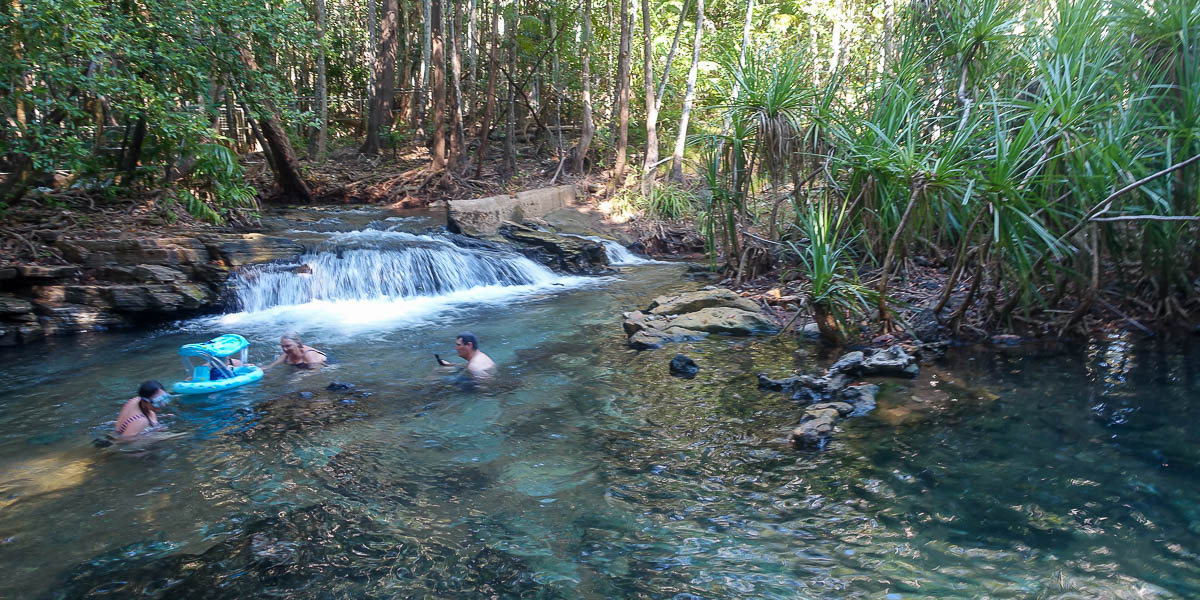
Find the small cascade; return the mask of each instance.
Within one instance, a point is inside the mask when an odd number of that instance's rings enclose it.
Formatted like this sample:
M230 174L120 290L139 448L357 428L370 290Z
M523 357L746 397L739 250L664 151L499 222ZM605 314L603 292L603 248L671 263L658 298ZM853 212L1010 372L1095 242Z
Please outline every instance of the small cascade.
M661 261L643 258L636 255L623 245L618 242L596 236L579 235L578 237L601 243L605 249L608 261L612 265L625 265L648 264L660 263Z
M319 301L333 302L363 300L397 301L455 294L459 297L475 288L554 285L564 279L547 268L519 254L495 250L465 249L440 238L394 231L362 230L332 236L314 251L302 257L299 265L259 265L236 273L230 280L240 311L252 312Z

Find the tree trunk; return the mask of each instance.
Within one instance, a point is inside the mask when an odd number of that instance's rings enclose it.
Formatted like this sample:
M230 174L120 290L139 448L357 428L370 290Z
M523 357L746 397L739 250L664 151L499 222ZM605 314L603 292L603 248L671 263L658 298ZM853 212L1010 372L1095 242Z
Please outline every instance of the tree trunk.
M143 113L139 113L137 123L135 127L132 140L126 153L124 154L120 170L124 172L125 176L122 181L122 185L127 186L133 182L136 174L136 169L140 160L147 131L147 122Z
M378 44L377 27L376 6L377 0L366 0L368 8L368 14L367 47L366 51L367 57L368 84L366 92L367 102L365 108L367 117L363 119L367 124L367 130L370 131L369 122L371 110L371 101L375 88L375 77L374 66L377 61L377 50Z
M698 70L704 24L704 0L698 0L697 7L696 29L694 40L693 53L687 80L686 89L675 147L672 156L672 164L669 179L675 181L683 181L682 159L685 148L690 113L693 103Z
M516 84L511 75L515 69L517 45L517 28L515 24L520 22L519 3L514 8L514 21L511 27L505 27L510 36L507 41L508 51L508 83L507 108L503 160L501 174L501 180L506 183L516 172L516 153L515 148L516 128Z
M398 0L384 0L385 13L380 34L379 46L373 70L375 84L371 99L366 140L360 149L362 154L378 154L380 147L380 129L386 124L391 124L390 113L394 91L396 54L398 38Z
M468 69L468 81L467 86L468 92L465 109L468 121L473 123L477 114L475 106L478 88L478 82L477 55L478 51L476 38L478 34L478 11L477 0L469 0L468 7L468 20L466 42Z
M434 135L430 148L431 154L431 166L436 172L445 169L447 161L445 59L443 47L442 0L432 0L430 20L431 34L431 63L430 80L431 86Z
M325 7L324 0L315 0L315 5L317 21L318 49L317 87L316 92L319 116L319 128L317 136L317 144L316 155L318 159L325 156L327 148L328 125L328 106L326 72L326 58L324 42L325 18Z
M419 136L425 136L426 106L428 94L427 83L430 75L432 34L431 23L431 0L422 0L422 61L417 80L417 90L415 127Z
M615 129L617 130L617 140L613 174L608 185L609 192L619 186L623 186L627 159L630 88L630 53L631 21L629 9L629 0L621 0L621 29L618 60L618 69L616 85L617 91L617 121Z
M641 187L643 195L648 196L653 192L659 152L658 144L657 125L658 111L654 79L653 56L653 38L649 0L641 0L644 40L643 60L644 64L644 71L643 75L646 101L646 123L647 143L644 162Z
M829 306L824 302L813 302L811 305L814 319L818 327L820 340L825 346L836 347L842 345L845 340L845 335L836 318L835 314L831 311Z
M484 113L477 135L478 145L475 174L476 178L481 177L490 134L491 122L495 115L496 103L496 87L498 66L497 59L499 0L494 0L492 9L491 20L488 77L488 83Z
M454 12L448 20L450 28L450 63L452 84L451 109L452 124L449 157L450 168L455 172L459 172L466 156L463 118L463 105L461 53L461 42L460 33L462 17L461 2L455 1L454 6Z
M591 40L591 0L585 0L585 7L583 17L582 62L582 95L581 136L575 158L575 171L581 175L585 173L586 166L585 161L595 130L592 112L590 70Z

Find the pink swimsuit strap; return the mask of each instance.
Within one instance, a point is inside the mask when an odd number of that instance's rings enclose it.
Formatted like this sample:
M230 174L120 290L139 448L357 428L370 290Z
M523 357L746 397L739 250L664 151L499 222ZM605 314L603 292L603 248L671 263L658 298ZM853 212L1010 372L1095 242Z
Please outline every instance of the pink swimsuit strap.
M145 415L138 413L127 418L118 425L117 430L118 435L122 435L127 427L131 424L139 419L145 419Z

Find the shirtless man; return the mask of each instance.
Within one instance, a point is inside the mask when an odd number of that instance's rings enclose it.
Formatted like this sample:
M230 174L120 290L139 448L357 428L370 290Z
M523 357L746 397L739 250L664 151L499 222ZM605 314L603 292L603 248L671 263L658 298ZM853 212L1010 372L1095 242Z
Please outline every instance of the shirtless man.
M467 374L476 377L491 375L496 366L492 359L479 349L477 337L471 332L462 332L456 338L455 347L458 355L468 361L465 367ZM453 366L449 362L439 359L442 366Z

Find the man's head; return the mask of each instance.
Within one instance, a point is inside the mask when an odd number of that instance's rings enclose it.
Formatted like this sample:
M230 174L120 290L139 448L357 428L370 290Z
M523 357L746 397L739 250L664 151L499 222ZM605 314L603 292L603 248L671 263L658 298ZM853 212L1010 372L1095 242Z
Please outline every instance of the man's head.
M478 350L478 341L476 335L470 332L463 332L457 335L456 340L455 347L458 355L463 358L469 360Z

